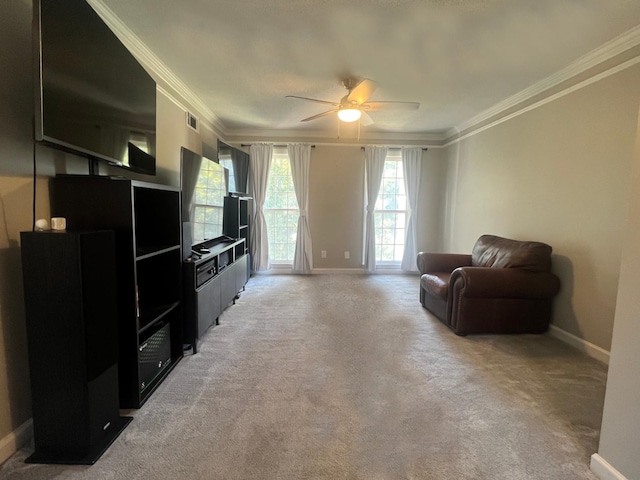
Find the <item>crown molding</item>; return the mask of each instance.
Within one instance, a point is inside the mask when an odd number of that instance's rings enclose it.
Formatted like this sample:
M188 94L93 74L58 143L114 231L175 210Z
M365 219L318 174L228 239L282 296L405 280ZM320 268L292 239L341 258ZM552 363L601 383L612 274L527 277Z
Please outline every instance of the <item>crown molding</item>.
M543 94L565 82L580 75L629 50L640 45L640 24L576 60L557 72L504 100L464 122L450 129L443 135L446 140L446 145L456 141L461 132L465 132L465 136L473 132L468 132L483 123L500 116L539 95ZM575 85L572 85L563 90L567 93L575 90ZM580 86L587 86L588 82L580 82ZM608 70L615 69L615 65ZM520 109L524 111L527 106ZM510 117L514 116L513 112Z
M224 125L214 112L209 109L188 86L175 75L140 39L102 0L86 0L89 4L124 45L149 72L165 85L159 86L163 94L167 96L183 109L188 110L195 110L201 121L205 121L210 129L222 136L226 130ZM191 107L187 108L182 102L184 102Z
M287 130L265 129L239 129L226 131L226 140L237 143L248 142L308 142L326 145L354 145L377 144L439 148L444 147L444 133L407 133L373 132L361 131L359 138L350 131L340 136L328 136L326 131L316 130Z
M640 55L633 58L578 83L570 86L556 93L546 96L540 100L525 105L511 113L504 112L504 115L498 117L490 122L477 125L463 133L454 128L450 130L450 134L442 147L447 147L453 144L482 132L491 128L537 108L554 101L562 97L624 70L640 63Z

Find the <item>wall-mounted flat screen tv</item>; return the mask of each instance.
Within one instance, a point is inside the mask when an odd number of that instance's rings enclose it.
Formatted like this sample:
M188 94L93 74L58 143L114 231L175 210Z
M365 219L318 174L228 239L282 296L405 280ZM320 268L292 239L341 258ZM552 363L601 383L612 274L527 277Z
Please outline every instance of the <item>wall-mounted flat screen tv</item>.
M35 139L55 147L142 173L155 174L156 116L156 85L153 79L119 40L85 0L34 0L34 57L36 61L36 92Z

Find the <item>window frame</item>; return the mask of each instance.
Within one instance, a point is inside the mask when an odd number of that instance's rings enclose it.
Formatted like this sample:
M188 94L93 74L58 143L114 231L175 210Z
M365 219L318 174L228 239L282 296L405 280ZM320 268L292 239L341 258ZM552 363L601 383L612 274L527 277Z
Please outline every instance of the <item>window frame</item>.
M227 192L219 189L209 189L209 185L201 185L202 179L207 177L201 173L208 170L211 164L209 160L203 159L201 165L197 183L195 187L193 208L190 220L193 226L193 239L199 241L206 241L216 237L206 237L207 225L215 225L214 232L222 232L223 220L224 213L223 200ZM216 196L222 194L219 205L204 203L198 203L198 189L205 190L205 197L209 197L209 190L213 191L217 190ZM207 218L206 209L211 209L216 211L219 219L219 223L207 222ZM205 209L204 217L205 221L201 222L196 221L199 211ZM202 239L194 233L199 229L198 225L202 225Z
M287 148L278 147L274 147L272 157L272 161L267 184L267 189L263 211L267 228L267 233L269 240L269 257L271 265L276 268L281 267L292 267L297 234L297 227L300 213L293 183L290 161ZM275 193L270 189L274 180L273 169L275 161L286 162L289 171L290 187L285 193L287 194L286 208L270 208L269 205L270 194ZM275 235L273 230L277 228L283 228L268 224L271 214L276 212L282 213L286 212L287 216L291 216L295 217L295 225L285 227L289 235L293 238L293 242L276 242L272 241ZM276 259L272 253L272 249L277 244L282 244L287 245L291 258L289 259ZM291 207L295 203L295 208Z
M393 227L394 233L394 248L399 244L395 242L398 230L403 231L402 252L404 253L408 215L408 207L405 182L404 177L404 168L401 150L389 150L386 155L385 162L396 162L396 174L395 178L396 182L400 181L400 186L401 194L395 194L396 197L402 197L405 209L380 209L376 207L383 201L383 187L386 177L382 177L375 208L373 214L376 245L376 269L401 269L402 255L401 253L399 260L383 260L379 259L378 253L386 244L379 241L379 228L375 228L380 214L391 214L396 216L396 226ZM397 215L404 215L404 225L401 229L397 227ZM397 174L399 170L400 176ZM394 251L394 257L396 256Z

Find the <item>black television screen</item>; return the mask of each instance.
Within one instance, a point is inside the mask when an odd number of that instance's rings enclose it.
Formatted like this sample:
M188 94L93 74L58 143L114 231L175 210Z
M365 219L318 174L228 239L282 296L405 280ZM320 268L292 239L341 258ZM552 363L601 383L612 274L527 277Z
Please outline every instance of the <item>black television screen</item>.
M228 193L229 171L215 161L202 156L182 146L181 151L181 179L183 228L190 228L190 235L192 246L223 236L223 222L224 198Z
M219 163L229 170L229 191L241 196L248 194L248 186L249 164L250 155L249 154L218 140L218 159Z
M34 0L34 31L36 67L36 107L35 138L53 146L143 173L155 174L156 112L156 83L85 0Z

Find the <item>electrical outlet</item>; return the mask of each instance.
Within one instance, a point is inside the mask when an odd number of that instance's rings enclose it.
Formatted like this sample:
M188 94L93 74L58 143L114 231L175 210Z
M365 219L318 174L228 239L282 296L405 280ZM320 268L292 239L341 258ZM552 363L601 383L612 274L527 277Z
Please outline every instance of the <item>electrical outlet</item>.
M350 253L349 251L345 251L344 254L344 258L346 259L350 259Z
M327 254L326 250L322 250L321 253L321 258L327 258Z

